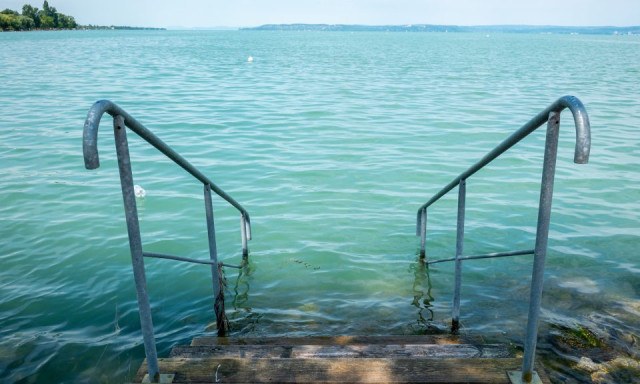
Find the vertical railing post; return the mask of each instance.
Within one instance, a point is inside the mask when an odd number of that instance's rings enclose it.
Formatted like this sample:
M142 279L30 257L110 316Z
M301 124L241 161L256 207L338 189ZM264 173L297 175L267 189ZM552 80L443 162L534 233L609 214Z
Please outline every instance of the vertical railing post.
M114 118L114 125L115 141L125 212L130 248L141 325L149 377L152 382L157 382L159 378L159 373L156 347L154 337L151 312L147 290L141 237L134 191L134 187L124 118L119 115Z
M459 328L460 303L461 287L462 262L459 257L462 257L464 240L465 203L466 199L466 179L460 179L459 186L457 224L456 247L455 276L455 280L452 321L452 332L456 333Z
M420 232L420 258L421 260L425 258L426 254L426 234L427 212L427 208L423 208L421 214L419 226Z
M248 240L247 221L244 213L241 213L241 237L242 249L243 261L245 264L248 260L248 244L247 246Z
M221 281L217 252L216 238L211 193L211 189L209 184L204 184L204 195L206 216L210 259L215 264L211 265L214 298L214 310L216 318L216 324L219 336L225 335L228 331L228 325L226 319L224 303L224 292L223 285Z
M558 144L560 112L551 112L548 119L546 140L539 209L535 249L531 287L528 320L523 364L522 381L529 384L533 378L538 326L544 278L544 271L548 240L554 180Z

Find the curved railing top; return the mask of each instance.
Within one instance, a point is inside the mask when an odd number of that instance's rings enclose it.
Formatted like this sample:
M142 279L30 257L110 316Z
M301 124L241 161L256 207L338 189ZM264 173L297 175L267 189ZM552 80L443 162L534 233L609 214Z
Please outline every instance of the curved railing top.
M567 108L571 111L574 119L576 131L576 141L574 157L574 162L580 164L584 164L588 162L589 157L591 140L590 135L590 124L586 109L580 100L573 96L565 96L560 98L528 122L497 146L480 160L458 176L418 209L418 221L420 221L422 211L439 199L459 184L461 180L465 180L506 151L518 142L548 121L550 113L558 113Z
M249 214L240 204L218 187L209 179L180 155L145 127L116 104L108 100L100 100L95 103L88 112L83 131L83 150L85 165L86 169L95 169L99 167L99 158L97 144L99 122L105 112L109 114L114 118L119 115L124 118L125 125L197 179L206 185L208 184L214 192L238 210L249 223Z

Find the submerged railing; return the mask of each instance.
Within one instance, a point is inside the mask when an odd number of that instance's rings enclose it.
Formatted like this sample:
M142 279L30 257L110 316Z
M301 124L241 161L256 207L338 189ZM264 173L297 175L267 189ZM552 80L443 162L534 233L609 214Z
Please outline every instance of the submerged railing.
M573 115L576 129L576 141L574 163L583 164L588 162L590 147L590 124L586 110L580 100L572 96L566 96L559 99L519 129L467 170L458 176L423 205L417 211L417 235L421 237L420 254L421 259L425 257L427 208L458 185L458 203L456 249L455 258L428 261L428 265L448 261L455 261L455 281L452 317L452 331L457 332L459 324L462 261L476 259L534 254L529 311L522 372L509 372L512 382L526 382L539 381L537 374L533 371L541 300L548 239L558 141L560 114L565 108L569 108ZM535 130L547 122L547 129L535 247L534 249L463 257L466 185L467 179Z
M218 262L213 211L211 197L212 191L237 209L241 215L241 239L243 259L243 266L248 260L248 252L247 241L251 239L250 217L247 211L237 202L223 191L180 155L117 105L106 99L95 103L88 112L83 131L83 150L86 169L95 169L99 167L99 161L97 145L98 126L102 116L105 112L113 116L115 140L127 226L139 310L149 377L152 382L157 382L159 378L157 355L150 306L147 291L143 257L163 258L187 262L211 265L214 300L214 307L219 335L225 334L229 329L224 312L224 294L220 278L220 270L223 266L241 268ZM128 127L146 141L172 160L204 185L204 196L209 248L210 260L201 260L143 251L134 190L134 186L125 127Z

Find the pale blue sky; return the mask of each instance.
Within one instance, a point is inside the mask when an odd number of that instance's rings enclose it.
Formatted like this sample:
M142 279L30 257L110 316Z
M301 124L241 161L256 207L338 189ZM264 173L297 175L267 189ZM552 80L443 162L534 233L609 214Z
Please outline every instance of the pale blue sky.
M49 4L60 12L74 16L79 24L118 25L161 27L181 26L188 27L236 26L256 26L269 23L317 23L340 24L447 24L470 25L509 24L581 26L589 25L600 26L606 25L625 26L640 24L640 0L394 0L225 0L109 0L105 1L87 0L50 0ZM41 8L42 0L0 0L0 8L21 9L23 4L28 3Z

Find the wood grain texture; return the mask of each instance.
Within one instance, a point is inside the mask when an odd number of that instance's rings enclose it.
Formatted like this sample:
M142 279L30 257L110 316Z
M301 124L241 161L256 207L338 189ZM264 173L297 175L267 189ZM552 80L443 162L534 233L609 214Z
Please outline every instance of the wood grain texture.
M205 358L168 358L159 360L160 372L176 373L175 383L363 383L509 383L506 371L521 369L521 359L376 359L227 359ZM146 364L143 364L135 379L139 383L146 371ZM548 382L548 378L544 375L543 382Z
M407 383L510 383L507 372L521 370L522 359L511 358L512 352L507 346L494 344L483 344L481 338L450 335L429 335L425 336L349 336L282 338L195 338L189 346L175 346L169 358L159 359L160 372L175 374L174 383ZM146 360L135 377L135 381L140 382L146 372ZM538 366L537 371L544 383L550 383L546 373Z
M348 345L361 344L365 345L378 344L386 345L429 344L483 344L481 337L475 337L452 335L416 335L414 336L318 336L285 338L281 337L245 338L211 337L193 338L191 346L234 345Z
M354 344L350 345L239 345L217 346L177 346L173 348L170 357L205 357L228 358L503 358L512 357L507 346L495 344L485 345L455 344L417 344L389 345L373 344L367 345Z

